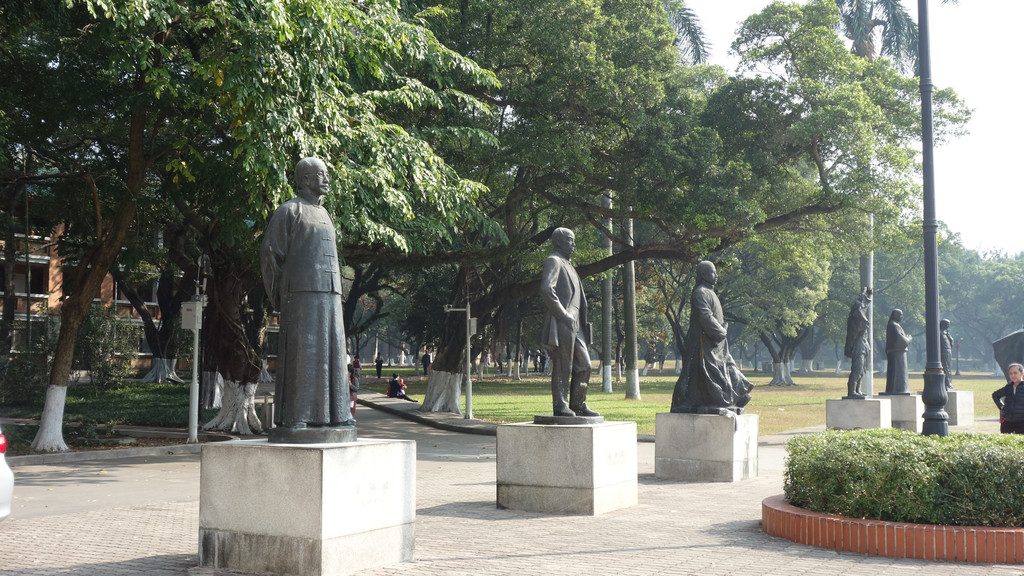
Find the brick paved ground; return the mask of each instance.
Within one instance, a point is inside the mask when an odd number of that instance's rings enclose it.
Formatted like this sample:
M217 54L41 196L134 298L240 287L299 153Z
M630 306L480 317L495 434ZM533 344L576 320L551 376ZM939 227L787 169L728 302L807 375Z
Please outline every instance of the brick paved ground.
M360 434L365 437L414 438L418 444L416 549L415 561L361 573L365 576L406 575L506 575L531 576L608 574L618 576L697 574L707 575L890 574L924 575L1024 574L1024 568L1014 566L962 565L886 559L824 551L769 537L759 531L761 499L781 492L782 435L762 439L760 477L743 482L704 484L659 481L653 477L653 443L639 443L639 506L594 517L558 517L496 509L494 437L445 432L366 409L360 417ZM134 462L134 474L123 473L115 483L102 486L115 499L93 498L96 487L83 481L92 475L119 474L117 461L104 462L102 470L87 463L17 466L20 485L15 514L0 525L0 574L15 576L62 574L91 575L165 575L220 576L229 572L197 569L198 499L185 487L163 485L191 477L198 484L198 462L195 455L182 455L144 465ZM88 501L68 513L43 508L47 491L58 491L65 502L80 492ZM151 489L151 502L143 497L135 482ZM42 481L48 478L70 478L66 483ZM123 486L124 502L117 502L118 486Z

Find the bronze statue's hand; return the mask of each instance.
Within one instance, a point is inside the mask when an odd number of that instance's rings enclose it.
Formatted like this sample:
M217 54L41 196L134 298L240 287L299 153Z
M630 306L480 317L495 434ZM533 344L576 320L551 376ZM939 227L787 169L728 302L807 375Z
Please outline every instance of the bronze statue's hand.
M579 324L579 320L569 315L568 315L562 320L565 326L570 329L572 334L576 334L578 332Z

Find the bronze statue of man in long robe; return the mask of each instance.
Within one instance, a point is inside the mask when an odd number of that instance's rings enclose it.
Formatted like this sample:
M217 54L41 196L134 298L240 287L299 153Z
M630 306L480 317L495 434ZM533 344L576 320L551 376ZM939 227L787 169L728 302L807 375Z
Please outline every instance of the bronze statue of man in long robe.
M722 307L714 288L718 280L717 270L712 262L702 260L697 267L698 281L693 290L690 297L691 311L690 322L683 359L683 369L674 389L671 413L703 413L718 414L726 412L742 413L742 409L749 401L753 385L741 373L729 350L727 338L727 328Z
M345 335L342 317L342 288L334 222L321 201L330 189L326 164L317 158L304 158L295 167L297 196L278 207L264 232L260 260L265 287L273 306L281 312L277 362L274 421L277 426L295 430L317 427L338 427L354 425L349 406L349 387L346 365Z

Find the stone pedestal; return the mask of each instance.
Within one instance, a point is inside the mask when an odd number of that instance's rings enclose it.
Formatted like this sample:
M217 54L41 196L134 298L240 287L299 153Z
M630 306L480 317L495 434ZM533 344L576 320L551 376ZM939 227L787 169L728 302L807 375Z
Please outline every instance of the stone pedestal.
M756 477L758 473L758 415L731 416L698 414L657 413L656 418L655 455L655 475L659 479L705 482L732 482Z
M362 440L338 444L281 444L242 442L213 443L202 446L199 533L199 565L204 567L265 574L342 575L413 559L415 512L415 441Z
M497 506L501 508L553 514L594 515L637 505L638 500L636 423L632 422L606 422L586 425L541 425L530 423L502 425L497 428L496 451Z
M876 428L892 428L892 417L890 397L881 398L877 397L862 399L826 399L826 427L830 429L841 429L846 430Z
M953 390L951 391L947 390L947 403L945 409L949 417L948 424L952 426L973 424L975 420L974 415L974 391Z
M921 395L917 394L910 395L886 395L885 398L889 399L891 403L891 424L893 428L897 428L909 430L917 433L921 433L923 428L923 422L924 404Z

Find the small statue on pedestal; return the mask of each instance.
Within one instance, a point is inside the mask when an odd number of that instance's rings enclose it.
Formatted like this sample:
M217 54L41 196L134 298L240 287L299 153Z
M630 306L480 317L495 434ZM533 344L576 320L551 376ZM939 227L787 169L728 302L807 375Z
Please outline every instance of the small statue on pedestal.
M750 392L754 386L743 375L730 353L727 338L727 326L720 301L714 290L718 277L715 265L709 261L701 261L697 267L698 280L690 297L691 311L690 322L683 359L683 370L674 388L671 413L723 414L731 413L742 414L743 408L750 400Z
M886 338L887 372L885 395L909 395L909 381L907 355L908 346L912 340L912 336L906 334L900 324L903 318L903 312L899 309L893 309L887 327Z
M868 353L871 349L868 315L872 298L872 292L870 288L864 288L851 308L847 324L847 334L844 350L844 354L851 359L851 371L848 381L848 394L843 399L865 399L866 397L861 390L861 382L865 368L865 361Z

